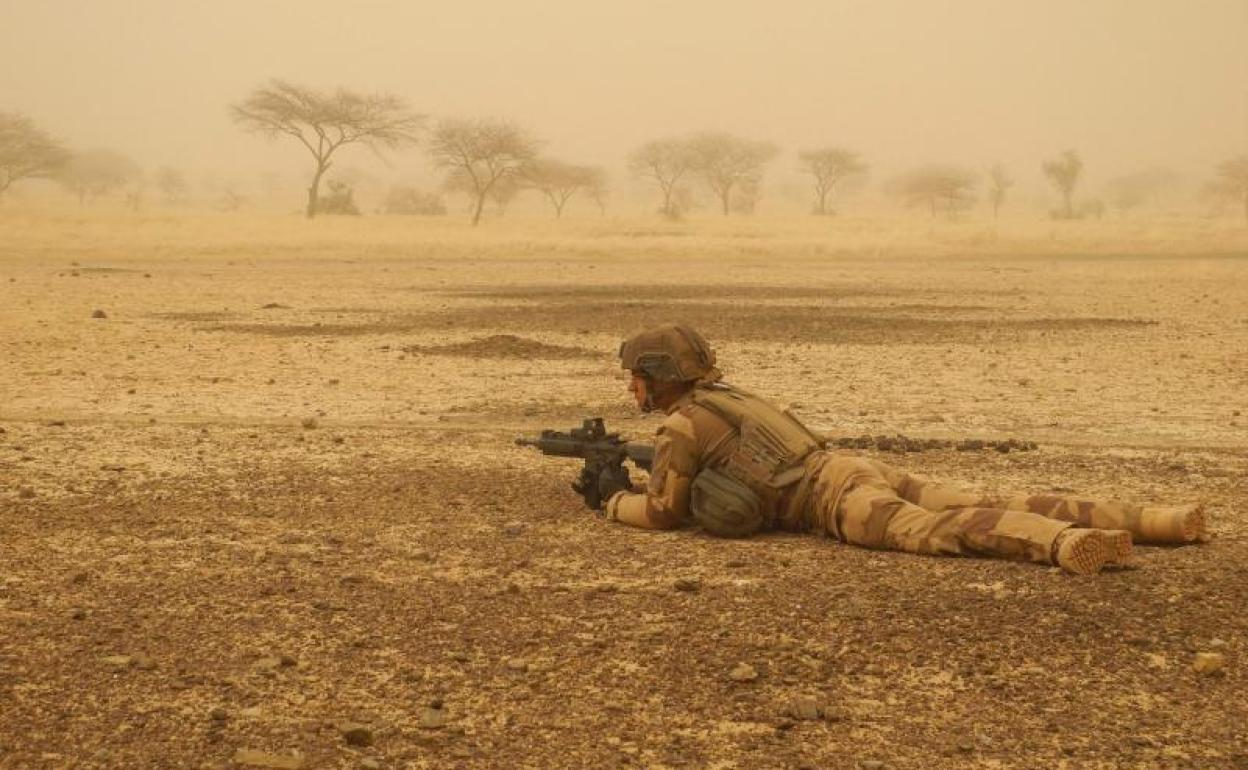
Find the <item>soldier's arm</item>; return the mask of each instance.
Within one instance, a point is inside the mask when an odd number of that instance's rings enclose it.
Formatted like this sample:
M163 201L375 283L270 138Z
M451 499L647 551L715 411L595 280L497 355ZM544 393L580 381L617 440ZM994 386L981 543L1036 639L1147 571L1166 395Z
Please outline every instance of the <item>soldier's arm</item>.
M655 456L648 483L644 491L639 493L619 492L606 503L605 510L608 517L632 526L649 529L671 529L681 526L688 516L689 508L690 485L698 467L698 450L689 418L677 412L668 418L658 432L655 443Z

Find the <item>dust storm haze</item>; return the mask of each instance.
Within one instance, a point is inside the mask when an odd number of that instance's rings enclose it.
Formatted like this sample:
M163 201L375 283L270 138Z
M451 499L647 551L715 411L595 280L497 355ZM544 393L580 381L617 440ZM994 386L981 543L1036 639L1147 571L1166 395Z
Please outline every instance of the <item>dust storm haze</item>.
M300 148L247 135L230 122L226 108L272 77L312 87L391 92L429 116L499 117L529 128L553 157L608 167L630 210L645 211L643 189L624 170L625 155L646 140L713 129L773 143L782 151L768 172L771 211L800 209L798 150L830 144L855 149L870 166L872 186L921 163L957 164L978 171L1000 161L1027 191L1044 192L1041 161L1071 147L1087 162L1086 188L1149 169L1168 168L1191 187L1209 177L1217 163L1244 151L1248 138L1248 56L1244 52L1248 7L1235 0L1181 4L1164 0L1049 3L783 2L761 9L756 3L712 2L411 4L366 2L169 3L150 0L120 4L56 1L10 4L1 14L10 39L0 53L0 106L27 115L73 148L106 147L127 154L147 170L165 166L250 187L260 174L279 174L296 189L306 183ZM366 152L344 153L342 165L431 187L438 184L418 147L378 162Z
M365 770L646 768L650 770L1248 768L1248 181L1248 3L1217 0L674 2L2 1L0 13L0 768ZM673 502L634 497L618 522L591 510L602 483L570 488L574 478L646 483L645 463L601 470L520 442L597 417L645 457L666 415L642 409L616 353L630 332L672 320L702 331L727 382L784 407L823 445L780 473L788 480L756 537L721 539L694 525L653 533L626 524L674 522L700 460L654 474ZM813 465L858 470L836 485Z

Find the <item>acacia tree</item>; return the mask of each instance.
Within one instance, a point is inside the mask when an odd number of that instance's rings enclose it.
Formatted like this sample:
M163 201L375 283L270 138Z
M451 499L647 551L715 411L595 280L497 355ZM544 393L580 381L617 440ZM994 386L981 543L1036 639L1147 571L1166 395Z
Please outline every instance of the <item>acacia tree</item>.
M1208 187L1208 192L1216 198L1230 201L1244 207L1244 219L1248 221L1248 155L1240 155L1224 161L1218 165L1217 174Z
M587 195L598 206L601 216L605 216L610 193L608 178L606 171L600 167L591 167L585 190Z
M69 154L64 147L25 116L13 113L0 113L0 197L14 182L29 178L52 178L63 168L69 158Z
M988 197L992 207L994 220L998 218L1000 208L1004 203L1009 189L1013 187L1015 182L1003 164L996 163L988 169Z
M1063 196L1064 204L1063 218L1070 219L1074 217L1073 194L1082 174L1084 164L1076 150L1070 149L1064 152L1057 158L1043 163L1042 168L1044 173Z
M452 119L442 121L433 132L429 142L428 153L435 166L449 171L447 182L448 189L466 192L472 199L472 223L475 227L479 222L486 199L496 189L517 180L528 165L537 157L538 143L524 130L508 122L491 119Z
M692 172L694 159L687 140L676 138L667 138L648 142L632 152L627 160L630 172L635 176L652 180L658 184L663 197L660 213L667 218L675 218L681 215L682 181Z
M168 204L180 204L185 202L189 189L185 175L178 169L167 166L161 166L155 174L155 184Z
M867 170L866 164L862 162L857 152L838 147L826 147L817 149L803 151L798 154L801 170L813 176L816 201L813 213L820 215L835 214L835 211L829 212L827 202L839 182L850 176L863 173Z
M705 132L692 136L688 141L692 169L698 174L720 201L723 215L728 215L732 209L734 192L744 189L753 190L750 200L756 200L761 184L764 166L778 154L778 150L769 143L751 141L721 132Z
M57 174L58 182L77 197L80 205L90 200L107 195L131 183L137 183L143 175L140 167L128 157L112 150L102 149L93 149L72 154ZM129 199L133 208L137 205L139 198L132 194Z
M543 194L551 204L555 211L556 219L560 218L567 202L579 192L591 192L596 176L601 170L593 167L570 164L553 159L543 158L528 164L522 173L522 184Z
M906 206L926 205L934 218L941 209L951 216L970 205L974 200L975 174L964 169L950 166L931 165L916 169L902 176L893 185L895 191Z
M410 111L402 100L390 94L363 94L344 89L324 92L276 79L254 91L243 101L231 107L232 118L245 129L270 137L284 135L292 137L305 147L315 160L315 168L309 188L306 214L310 219L316 215L321 179L332 165L335 152L342 146L359 143L378 151L382 148L393 149L415 142L417 133L425 118Z

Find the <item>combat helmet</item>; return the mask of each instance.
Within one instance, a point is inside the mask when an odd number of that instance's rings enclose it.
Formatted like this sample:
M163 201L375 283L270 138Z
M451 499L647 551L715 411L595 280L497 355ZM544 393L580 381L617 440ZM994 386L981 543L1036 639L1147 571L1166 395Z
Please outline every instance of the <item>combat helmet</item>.
M703 337L691 327L681 324L663 324L637 332L622 343L619 350L622 369L641 373L655 382L716 382L723 374L715 367L716 359L715 353Z

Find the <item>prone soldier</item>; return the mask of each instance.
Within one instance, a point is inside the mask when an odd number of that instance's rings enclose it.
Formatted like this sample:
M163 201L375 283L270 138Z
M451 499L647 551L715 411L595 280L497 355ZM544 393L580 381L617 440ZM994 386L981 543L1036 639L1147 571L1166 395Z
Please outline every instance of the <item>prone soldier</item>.
M936 484L871 459L830 451L795 417L760 398L723 382L714 351L693 328L670 323L645 330L624 341L619 352L622 367L631 373L629 390L641 409L667 414L657 433L648 484L633 488L618 464L606 465L598 484L578 484L593 491L585 496L591 507L600 507L609 519L640 528L671 529L694 520L711 534L740 538L767 529L820 532L852 545L922 554L997 557L1057 565L1070 574L1092 575L1108 565L1126 565L1134 543L1189 543L1205 539L1204 508L1197 504L1168 507L1097 501L1054 495L985 496Z

